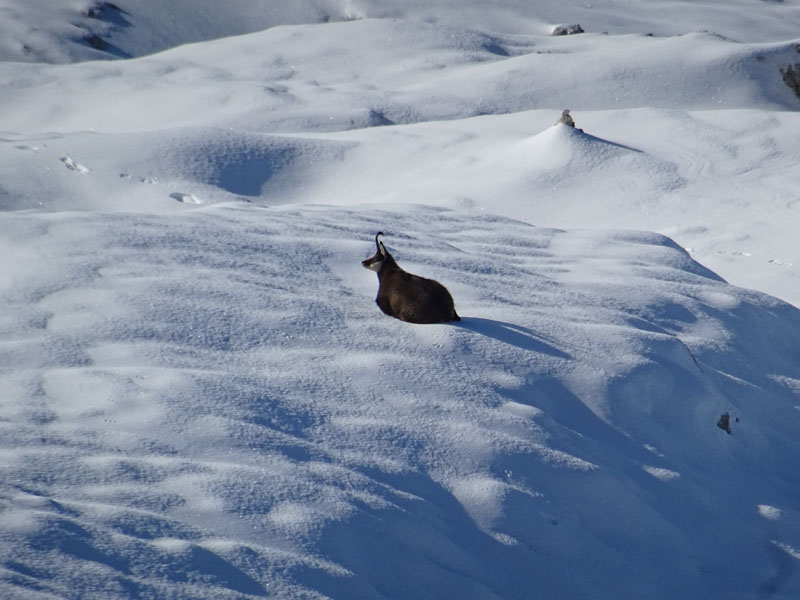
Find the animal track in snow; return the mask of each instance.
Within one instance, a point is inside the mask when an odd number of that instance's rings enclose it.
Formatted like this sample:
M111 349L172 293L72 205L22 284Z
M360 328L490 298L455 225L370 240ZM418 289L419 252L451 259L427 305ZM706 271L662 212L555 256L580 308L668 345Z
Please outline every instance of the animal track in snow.
M728 255L734 257L744 257L748 258L753 256L750 252L740 251L735 251L717 250L715 254L724 255ZM767 260L767 262L773 265L787 267L793 267L793 263L784 261L780 259L775 258ZM691 253L692 249L688 248L686 249Z
M152 176L139 176L135 178L139 183L148 184L158 184L158 177ZM119 178L131 181L134 179L134 175L130 173L126 172L119 172Z
M77 172L83 174L88 174L90 170L86 167L76 162L68 155L60 159L63 164L69 169Z
M775 265L779 266L792 267L794 263L786 262L785 262L779 259L770 259L768 262Z
M201 200L192 194L176 193L178 192L170 194L170 197L182 203L189 204L196 204L194 205L202 204Z

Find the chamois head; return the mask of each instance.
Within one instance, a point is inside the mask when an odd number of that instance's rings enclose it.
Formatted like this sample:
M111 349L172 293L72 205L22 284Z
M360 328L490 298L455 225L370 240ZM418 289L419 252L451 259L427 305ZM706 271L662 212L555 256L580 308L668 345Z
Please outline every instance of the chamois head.
M375 238L376 254L362 261L362 266L378 273L379 287L376 302L384 314L406 321L416 323L438 323L461 320L455 310L452 298L444 286L433 280L408 273L398 266L396 262L379 238L384 234L378 231Z
M389 254L384 245L379 239L379 237L384 235L383 232L378 232L375 237L376 249L377 249L376 254L362 261L362 266L376 272L380 272L381 268L384 264L396 266L396 263L391 255Z

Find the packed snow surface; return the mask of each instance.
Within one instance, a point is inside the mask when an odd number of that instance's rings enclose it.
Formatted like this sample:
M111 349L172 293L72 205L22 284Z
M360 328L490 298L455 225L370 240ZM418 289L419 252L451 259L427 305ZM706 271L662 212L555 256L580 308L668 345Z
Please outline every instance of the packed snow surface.
M0 427L0 597L12 599L440 599L797 598L800 594L800 259L799 98L789 83L800 70L800 3L750 1L538 3L369 0L275 3L203 0L87 2L0 0ZM462 322L415 326L383 315L374 303L378 280L359 262L374 253L377 231L402 268L447 285ZM552 37L555 25L581 24L584 34ZM567 107L578 127L555 123Z

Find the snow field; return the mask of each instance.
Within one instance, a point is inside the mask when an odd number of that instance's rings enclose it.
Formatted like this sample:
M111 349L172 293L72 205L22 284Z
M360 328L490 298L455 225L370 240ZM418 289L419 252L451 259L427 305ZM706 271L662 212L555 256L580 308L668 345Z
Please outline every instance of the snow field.
M0 390L0 596L17 600L66 598L285 599L737 598L798 596L800 368L797 258L797 100L780 71L797 63L798 2L752 2L626 3L417 2L316 0L267 9L257 0L205 1L96 3L0 2ZM463 322L417 327L388 318L375 306L376 276L361 266L379 230L402 267L447 285ZM580 22L587 34L552 38L553 25ZM568 107L579 129L553 124Z
M799 327L797 311L772 299L727 285L667 239L650 233L563 232L482 214L411 206L391 212L380 206L275 208L229 204L159 217L126 213L19 213L4 219L24 252L47 257L52 271L17 273L9 323L28 323L4 343L6 389L13 395L4 440L9 489L5 524L20 523L6 556L53 595L90 594L103 580L116 582L115 594L202 595L202 585L224 595L359 595L448 596L460 589L470 597L513 596L526 587L613 596L616 583L604 574L626 573L633 548L654 560L638 562L640 592L696 594L729 581L731 595L757 586L769 561L760 542L744 556L734 553L764 537L762 504L791 507L791 496L765 498L744 483L764 460L775 461L765 483L794 480L796 397L784 382L800 380L795 349L763 371L726 373L732 364L758 362L751 324ZM374 305L375 276L357 263L371 252L371 235L379 226L401 265L447 283L465 320L458 326L416 327L384 317ZM694 546L697 527L707 531L709 546L666 565L656 548ZM585 576L572 587L551 573L566 561ZM742 419L730 437L714 426L726 409ZM155 550L165 565L163 573L147 572L142 556ZM733 578L722 565L747 558L753 569ZM39 558L38 549L70 566L54 570ZM408 570L420 574L413 582L392 574ZM795 512L787 508L782 521L795 528ZM648 530L652 550L642 548L641 529ZM721 522L720 497L727 498Z

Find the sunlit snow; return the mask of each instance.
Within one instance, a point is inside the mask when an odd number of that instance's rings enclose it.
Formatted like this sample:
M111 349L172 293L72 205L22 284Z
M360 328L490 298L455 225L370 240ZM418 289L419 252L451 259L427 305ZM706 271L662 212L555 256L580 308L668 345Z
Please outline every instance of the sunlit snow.
M0 597L12 599L556 599L797 598L800 594L800 241L800 118L791 73L800 70L799 1L591 2L316 0L290 3L132 0L67 2L0 0L0 474ZM377 231L402 268L445 284L463 321L444 325L414 325L389 318L374 303L379 280L359 263L374 252ZM586 33L552 37L554 26L574 24ZM556 123L568 108L577 127Z

